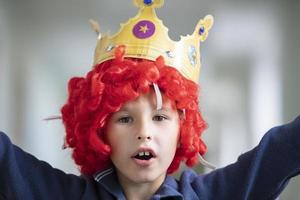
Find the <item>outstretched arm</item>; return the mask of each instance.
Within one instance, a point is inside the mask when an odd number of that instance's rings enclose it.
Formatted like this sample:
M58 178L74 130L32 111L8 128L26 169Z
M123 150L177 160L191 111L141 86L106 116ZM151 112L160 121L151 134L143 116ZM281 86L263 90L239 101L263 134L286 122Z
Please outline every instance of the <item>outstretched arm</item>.
M0 132L0 197L6 199L73 199L80 198L84 190L86 183L84 180L74 175L68 175L59 170L53 168L45 162L39 160L12 144L8 137L3 133Z
M300 174L300 116L289 124L273 128L265 134L259 145L252 150L240 156L236 162L224 168L216 170L206 175L201 176L197 176L187 173L182 175L182 180L189 180L190 184L184 184L187 185L192 185L197 196L206 199L252 199L269 200L276 198L286 186L290 178Z

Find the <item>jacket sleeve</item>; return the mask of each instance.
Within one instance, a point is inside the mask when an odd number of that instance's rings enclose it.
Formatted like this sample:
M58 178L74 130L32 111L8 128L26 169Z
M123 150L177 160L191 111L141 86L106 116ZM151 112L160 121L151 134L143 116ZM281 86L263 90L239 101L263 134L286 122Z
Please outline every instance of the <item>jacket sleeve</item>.
M39 160L12 144L8 137L3 133L0 132L0 195L1 199L75 199L80 198L81 194L86 183L83 179L74 175L68 175L59 170L53 168L45 162Z
M206 175L198 176L194 179L193 183L194 187L198 188L197 192L199 197L204 197L204 199L238 199L269 200L274 199L278 196L288 183L289 179L300 174L300 115L292 122L285 125L273 128L266 133L257 147L250 151L240 156L236 162L224 168L216 170Z

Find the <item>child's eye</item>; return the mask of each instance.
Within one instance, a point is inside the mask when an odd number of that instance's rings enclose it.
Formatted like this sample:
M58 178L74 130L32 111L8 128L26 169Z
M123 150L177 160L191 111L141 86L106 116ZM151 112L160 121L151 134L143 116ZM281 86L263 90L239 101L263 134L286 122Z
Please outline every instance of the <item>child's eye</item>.
M162 115L155 115L153 118L154 121L162 121L168 119L166 116Z
M122 117L118 119L118 122L123 123L129 123L133 122L133 118L129 116L125 116L127 117Z

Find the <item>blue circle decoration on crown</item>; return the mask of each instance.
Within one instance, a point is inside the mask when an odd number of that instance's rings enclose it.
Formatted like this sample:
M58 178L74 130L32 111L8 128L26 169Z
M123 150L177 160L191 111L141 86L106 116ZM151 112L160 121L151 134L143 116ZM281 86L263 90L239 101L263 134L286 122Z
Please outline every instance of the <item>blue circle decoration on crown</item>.
M202 35L204 34L205 30L204 26L201 26L199 29L199 34Z
M155 24L148 20L143 20L141 21L140 21L134 26L132 31L133 31L134 36L138 38L143 39L151 37L155 32Z
M147 5L151 5L153 2L153 0L144 0L144 4Z

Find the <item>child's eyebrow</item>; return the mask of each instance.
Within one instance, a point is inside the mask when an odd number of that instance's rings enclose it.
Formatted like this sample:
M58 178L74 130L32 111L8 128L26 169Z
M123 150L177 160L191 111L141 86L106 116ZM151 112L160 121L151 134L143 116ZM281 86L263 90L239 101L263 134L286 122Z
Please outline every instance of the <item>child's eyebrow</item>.
M126 106L122 106L118 112L123 112L121 111L128 112L134 109L135 106L131 106L125 105Z
M157 110L155 108L155 111L160 112L169 112L173 111L169 108L163 106L163 107Z
M121 109L116 112L116 113L121 112L128 112L130 110L128 109L129 108L123 107Z

